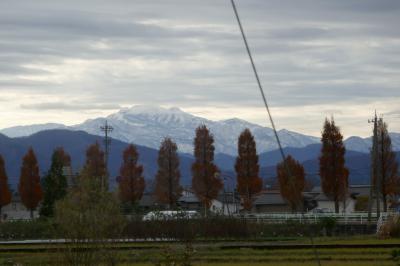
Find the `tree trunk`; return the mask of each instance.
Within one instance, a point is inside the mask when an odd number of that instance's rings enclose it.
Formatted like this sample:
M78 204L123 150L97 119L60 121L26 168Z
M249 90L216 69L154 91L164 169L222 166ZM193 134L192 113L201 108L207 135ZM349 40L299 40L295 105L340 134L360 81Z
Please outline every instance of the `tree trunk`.
M386 212L387 212L387 198L386 194L382 194L383 204L383 211Z
M339 201L337 200L335 200L335 213L339 213Z
M0 221L2 221L2 206L0 206Z
M32 221L34 217L33 213L33 209L31 209L30 212L30 217Z

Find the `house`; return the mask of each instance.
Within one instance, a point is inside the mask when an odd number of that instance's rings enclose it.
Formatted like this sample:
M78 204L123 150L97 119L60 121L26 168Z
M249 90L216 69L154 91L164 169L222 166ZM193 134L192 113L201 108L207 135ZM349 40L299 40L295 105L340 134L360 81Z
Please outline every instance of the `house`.
M222 203L222 213L225 215L229 215L237 213L242 209L240 198L240 197L238 193L234 191L230 192L226 192L224 191L218 195L217 200Z
M1 213L1 220L27 220L31 219L31 213L23 204L19 195L19 194L15 193L12 198L11 203L3 207ZM39 217L39 213L38 211L40 207L36 208L36 209L33 213L34 218L38 218Z
M202 205L201 203L196 196L192 191L188 189L184 189L182 193L182 195L179 199L177 203L179 207L183 208L181 209L190 210L201 211L202 209Z
M335 203L332 199L327 197L323 192L321 186L315 186L312 190L311 192L315 194L314 200L316 201L318 210L319 209L321 209L326 211L335 212ZM352 197L351 192L349 192L347 196L345 201L343 201L339 202L339 212L342 213L349 213L354 212L355 208L356 198Z
M144 194L143 194L141 199L140 200L138 206L139 204L140 209L146 212L156 209L164 209L164 205L157 202L155 197L154 194L146 193Z
M178 207L179 205L182 209L189 210L194 210L200 212L202 212L204 208L203 204L201 202L197 197L194 192L188 189L185 189L182 194L181 198L178 201ZM214 212L215 213L221 213L228 214L228 209L225 208L224 202L221 202L220 199L225 197L223 197L223 196L216 199L215 199L211 202L210 211Z
M344 202L340 202L339 207L339 212L344 213L342 212L349 213L356 211L368 211L368 200L370 196L370 185L351 185L348 189L348 195ZM320 186L314 187L311 192L316 196L314 198L318 204L318 208L323 209L329 210L335 212L334 201L326 196L323 192ZM373 195L371 205L371 210L374 212L377 208L376 199L375 195ZM380 202L380 209L383 210L383 204L384 203ZM390 203L388 199L388 206L390 206Z
M253 204L252 212L261 213L283 213L292 212L291 206L289 205L281 195L279 190L267 190L261 192L257 195ZM315 202L313 194L303 193L303 206L304 210L310 210L316 207L317 203Z
M227 215L229 215L237 212L240 207L240 201L238 197L239 196L232 192L227 192L225 193L220 193L217 198L218 199L213 200L210 207L210 211ZM203 212L204 208L203 204L197 197L194 192L188 189L184 189L181 196L177 202L177 207L186 210L192 210L200 212ZM156 209L162 210L167 209L167 205L158 203L155 198L153 194L146 193L142 197L139 203L139 206L144 212Z
M263 191L258 194L255 198L254 202L253 203L252 212L259 213L266 213L271 212L269 213L282 212L290 212L292 211L290 207L282 197L279 190L270 190L268 191Z
M364 201L366 206L360 206L363 207L362 211L367 211L368 209L368 200L370 196L370 185L351 185L350 187L349 185L349 190L352 196L352 197L357 198L355 199L361 203L362 199ZM399 198L395 196L388 196L387 199L387 203L388 209L396 210L399 207L400 203ZM377 208L377 203L375 193L372 193L372 197L371 208L372 212L376 212ZM380 210L383 211L383 202L381 198L379 202Z

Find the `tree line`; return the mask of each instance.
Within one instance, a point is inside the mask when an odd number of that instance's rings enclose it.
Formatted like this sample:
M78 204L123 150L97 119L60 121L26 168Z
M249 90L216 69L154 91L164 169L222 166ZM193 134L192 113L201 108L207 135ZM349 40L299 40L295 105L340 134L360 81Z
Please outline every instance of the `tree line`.
M55 149L52 155L51 165L46 175L40 180L38 163L33 148L29 149L22 161L18 190L22 203L30 212L33 218L33 212L41 201L40 216L54 216L54 203L67 195L68 182L63 168L71 165L71 159L61 146ZM339 213L339 204L348 198L349 171L345 164L345 147L343 143L343 137L333 118L325 120L321 138L322 147L319 159L319 171L323 193L330 199L334 201L335 211ZM192 165L192 189L207 211L223 187L220 170L214 162L214 137L205 125L201 125L196 129L194 141L194 161ZM240 196L243 208L248 211L252 210L253 203L256 195L262 191L263 185L262 179L259 174L260 166L254 137L249 129L245 129L238 138L238 155L235 162L237 190ZM182 195L183 189L180 183L179 155L177 145L172 139L167 137L161 143L158 154L158 168L155 178L155 186L154 193L158 202L166 205L170 208L175 208L178 200ZM123 152L122 159L118 180L118 196L122 204L132 207L136 205L142 197L146 186L143 174L144 168L138 163L139 155L135 146L130 143ZM303 192L305 188L305 170L301 163L289 155L277 165L277 176L281 195L294 212L304 209ZM387 208L385 203L388 196L392 196L399 193L399 183L398 167L392 147L386 124L380 124L381 145L380 154L383 158L381 168L381 193L385 212ZM91 178L101 188L108 189L108 174L103 151L97 142L87 147L85 164L80 172L80 176ZM2 207L10 204L12 196L7 181L7 176L4 165L4 160L0 154L0 217Z

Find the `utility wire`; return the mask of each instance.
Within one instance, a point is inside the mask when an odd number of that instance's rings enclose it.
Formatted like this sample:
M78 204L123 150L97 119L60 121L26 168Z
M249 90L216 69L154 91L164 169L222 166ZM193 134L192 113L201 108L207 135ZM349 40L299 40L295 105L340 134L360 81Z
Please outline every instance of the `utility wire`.
M280 140L273 120L268 104L257 70L248 44L247 39L242 26L241 22L234 0L231 0L232 7L242 36L251 64L261 95L272 127L274 132L275 137L282 157L284 167L289 178L292 178L291 172L287 164L285 159L286 159ZM321 265L318 253L315 246L313 238L311 232L309 235L313 249L317 265ZM304 217L304 213L302 210L302 214Z
M262 87L261 83L251 52L241 23L236 6L234 0L231 0L232 6L239 26L243 39L246 48L251 64L261 95L270 120L278 146L283 160L285 160L285 155L283 151L282 147L276 128L268 105L264 91Z

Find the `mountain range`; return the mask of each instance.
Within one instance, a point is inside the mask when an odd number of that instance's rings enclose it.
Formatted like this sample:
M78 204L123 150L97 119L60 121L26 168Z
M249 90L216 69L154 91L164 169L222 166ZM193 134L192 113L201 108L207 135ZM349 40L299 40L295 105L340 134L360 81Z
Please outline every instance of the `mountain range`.
M111 133L112 143L109 160L110 181L113 185L120 168L122 150L130 143L135 143L140 155L139 162L144 165L146 180L152 180L157 170L157 156L160 143L164 137L169 136L178 144L181 164L182 182L186 187L190 184L193 142L196 127L202 124L207 125L214 136L216 149L215 161L225 176L234 177L234 164L237 151L237 139L241 131L246 128L250 129L255 137L261 170L261 177L273 180L276 175L276 164L281 161L281 156L278 150L272 129L258 125L236 118L218 121L214 121L189 114L177 108L165 108L150 106L135 106L131 108L125 108L109 116L86 120L80 124L69 126L57 123L40 124L27 126L18 126L0 130L0 153L5 157L6 167L12 187L17 184L22 157L30 146L34 147L42 174L49 168L51 154L54 148L62 145L71 156L74 170L78 172L84 163L86 147L95 142L102 142L100 127L107 121L114 129ZM318 171L318 158L321 146L319 138L282 129L278 131L285 154L290 154L304 165L309 179L319 182ZM370 160L369 151L371 144L371 138L364 138L353 136L345 139L346 151L346 164L350 171L350 183L364 184L369 182ZM390 133L394 150L400 151L400 133ZM400 159L399 152L396 159Z
M257 143L257 148L259 153L272 151L278 148L272 128L265 127L239 119L235 118L224 120L214 121L193 115L175 107L169 109L155 106L134 106L130 108L124 108L117 112L105 117L101 117L87 120L80 124L69 126L57 123L52 123L11 127L0 130L0 133L10 137L18 137L27 136L40 131L52 129L58 129L81 130L94 135L101 135L100 126L104 124L106 120L114 129L111 134L112 137L121 141L131 143L136 143L151 148L158 149L161 141L164 137L169 136L177 142L179 150L184 153L192 153L193 147L193 140L196 127L202 124L207 125L214 136L216 152L235 156L237 151L237 139L239 135L245 128L249 128L252 132ZM278 131L282 147L301 148L311 144L315 144L321 142L318 137L310 136L283 129ZM346 147L350 150L362 152L368 152L371 145L371 138L364 138L353 136L345 140ZM394 150L400 150L400 133L391 133Z
M62 146L71 155L73 171L78 172L84 164L85 160L85 151L88 146L96 142L102 143L103 139L99 136L92 135L82 131L74 131L62 129L55 129L42 131L26 137L10 138L4 135L0 134L0 154L4 157L10 185L15 189L17 185L19 177L22 158L30 146L33 148L38 159L41 176L45 174L50 165L52 151L57 147ZM320 150L320 144L312 144L302 148L284 148L285 154L290 154L296 159L303 163L308 179L318 184L319 180L318 173L318 157ZM352 151L346 151L346 165L350 171L350 184L366 184L369 180L370 158L369 154ZM157 170L157 162L158 150L139 145L136 145L139 155L139 163L144 165L144 175L147 181L150 190ZM259 154L260 176L273 184L276 180L276 163L281 162L279 150L275 150ZM127 147L128 143L113 139L109 156L110 185L114 188L116 178L118 175L122 159L122 151ZM233 187L235 182L234 164L236 157L218 152L215 156L215 162L222 171L222 176L226 177L229 189ZM179 152L181 176L181 183L185 186L190 186L191 182L191 165L193 161L193 155ZM397 159L400 160L400 152L397 152Z

